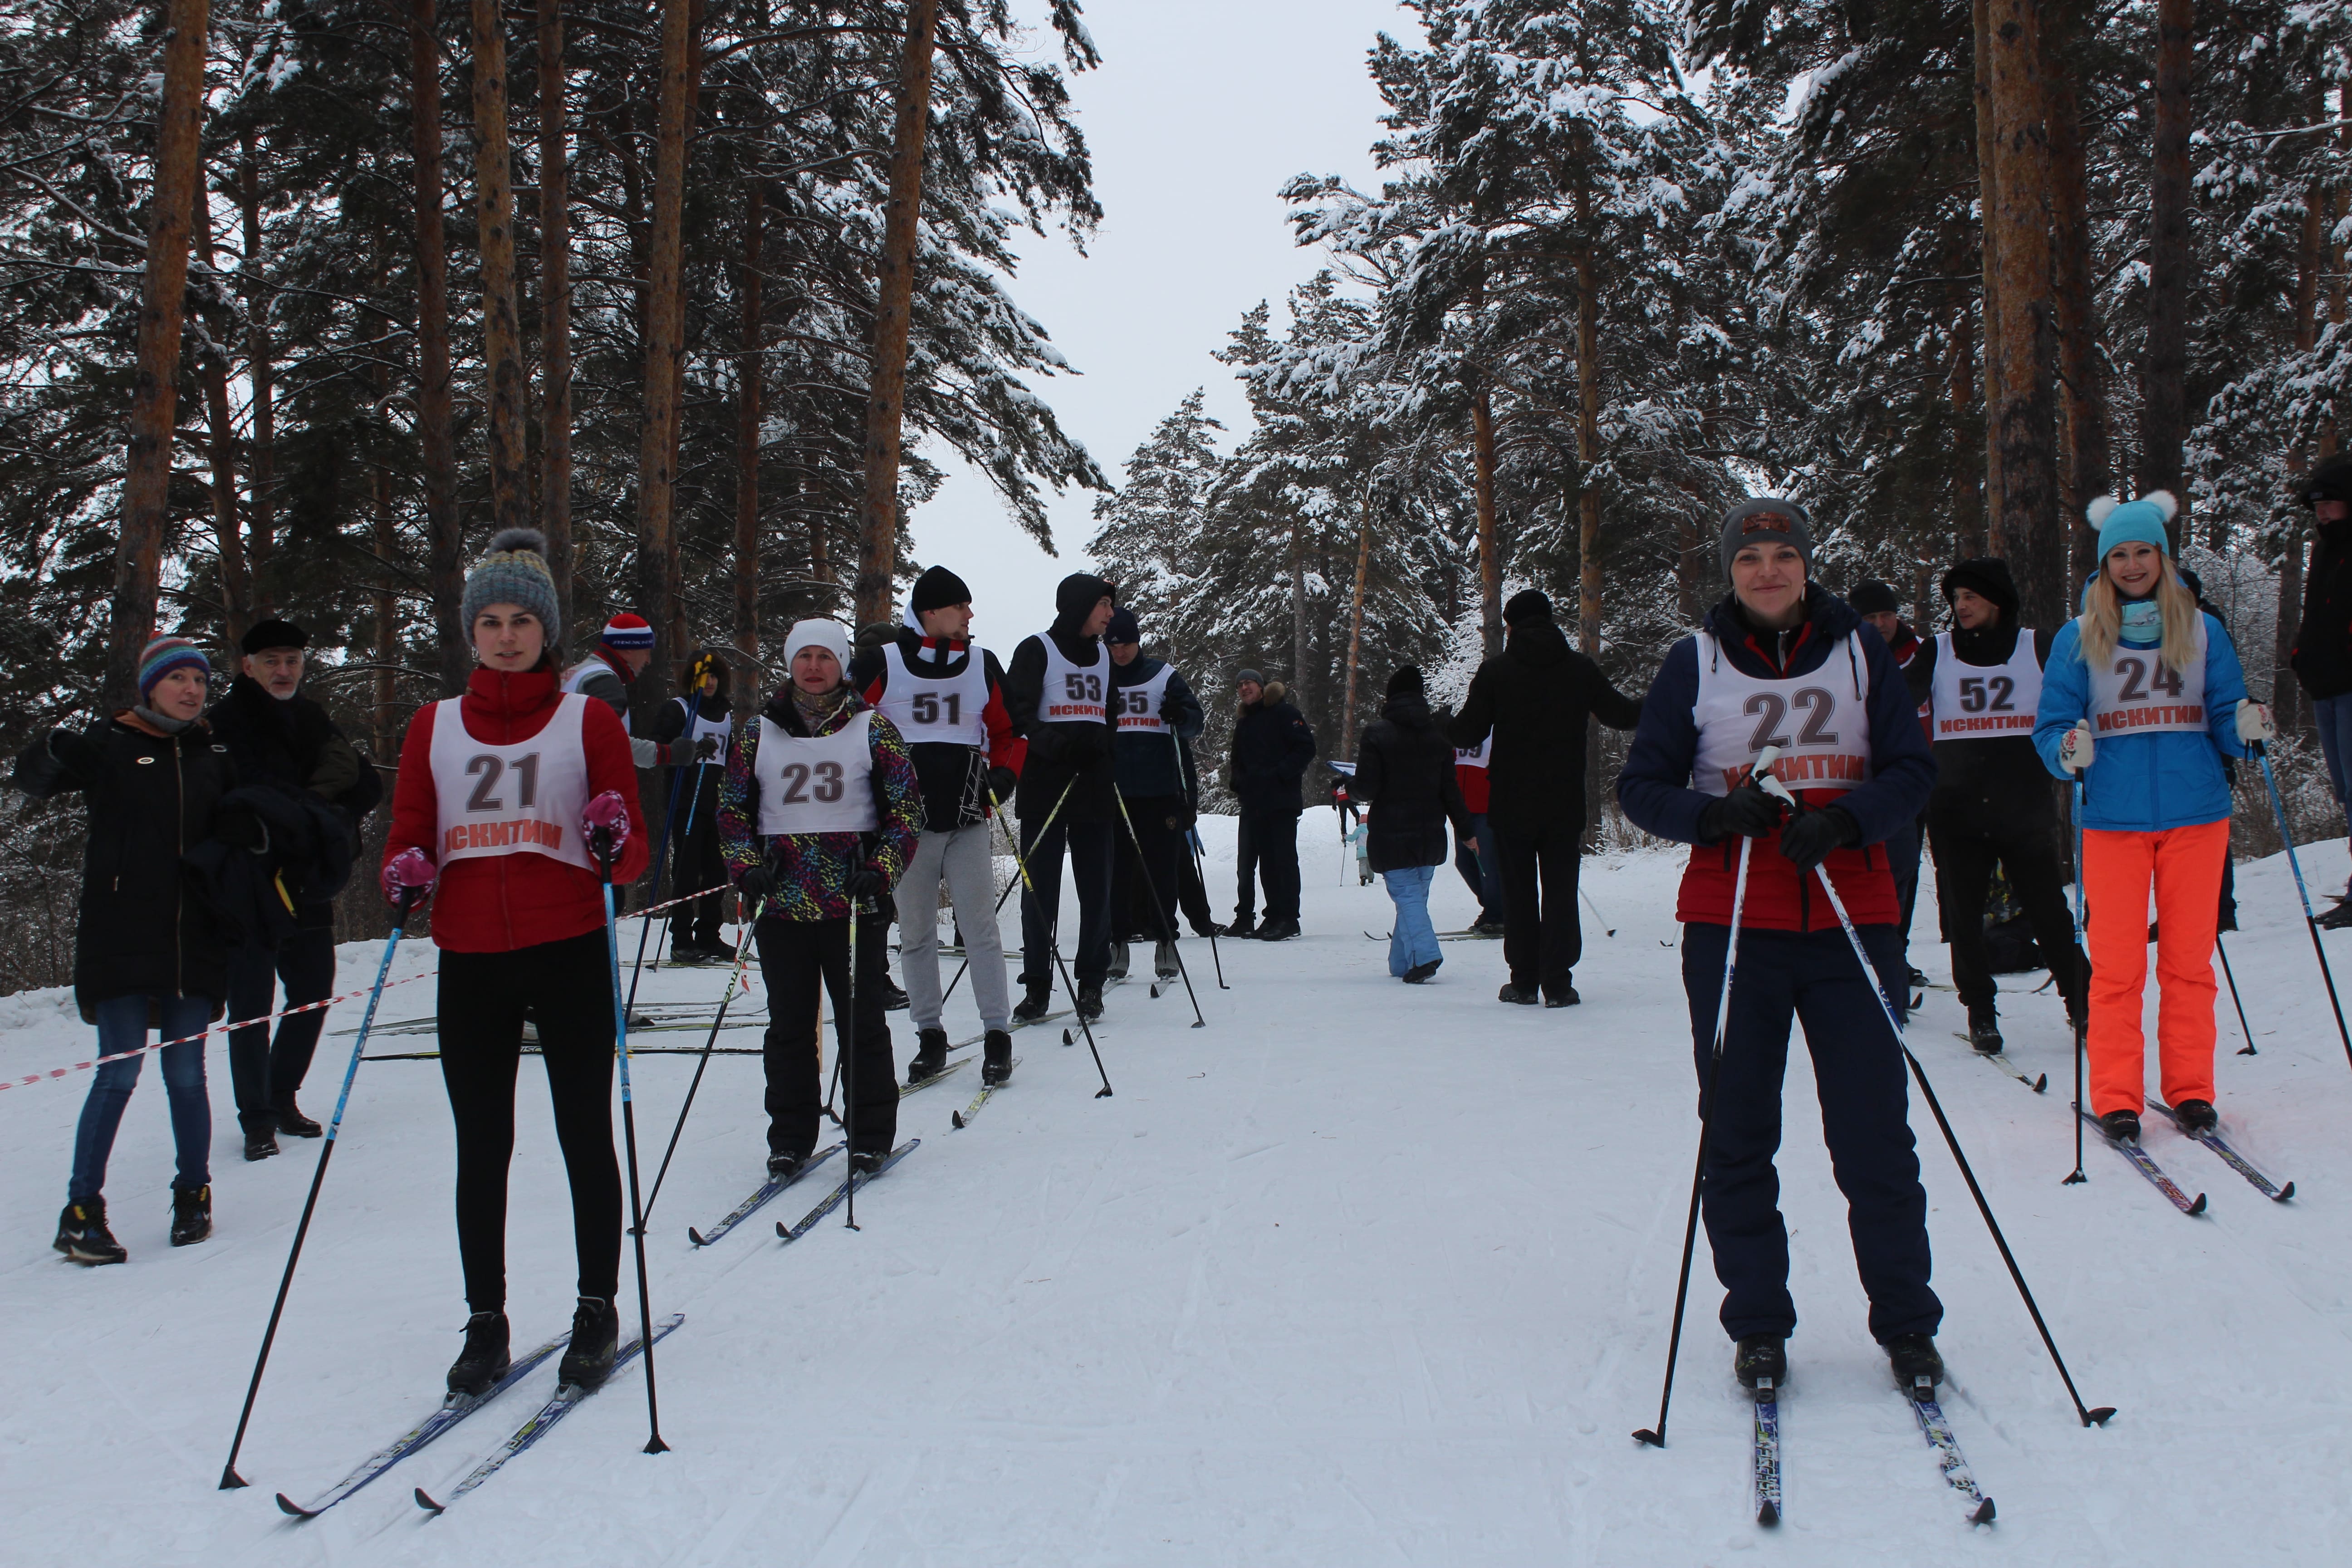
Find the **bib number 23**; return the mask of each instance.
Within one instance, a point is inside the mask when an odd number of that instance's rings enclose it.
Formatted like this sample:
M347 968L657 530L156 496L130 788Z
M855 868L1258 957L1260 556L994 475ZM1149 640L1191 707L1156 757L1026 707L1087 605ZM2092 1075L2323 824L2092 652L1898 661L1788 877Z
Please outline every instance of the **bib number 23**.
M845 792L843 765L837 762L823 761L813 765L798 763L785 764L781 770L781 779L784 785L782 804L835 803L841 800Z

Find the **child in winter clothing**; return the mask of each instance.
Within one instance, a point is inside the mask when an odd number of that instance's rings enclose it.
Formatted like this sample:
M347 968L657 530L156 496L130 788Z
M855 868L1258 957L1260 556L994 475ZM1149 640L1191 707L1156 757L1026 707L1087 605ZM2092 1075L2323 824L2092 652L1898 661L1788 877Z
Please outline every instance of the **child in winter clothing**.
M2059 631L2049 653L2032 739L2051 773L2080 782L2084 895L2091 969L2087 1040L2090 1108L2112 1138L2137 1138L2144 1099L2143 996L2147 973L2147 914L2152 888L2157 910L2160 1077L2165 1099L2190 1126L2213 1127L2216 984L2211 969L2232 799L2221 759L2247 755L2246 742L2268 737L2268 713L2248 699L2238 658L2221 622L2200 610L2172 560L2165 526L2177 510L2172 496L2161 490L2129 503L2101 497L2087 510L2099 533L2100 569L2085 595L2085 613Z
M1370 866L1382 876L1396 911L1388 956L1391 974L1409 984L1425 984L1442 964L1442 952L1426 908L1432 881L1446 853L1446 826L1451 824L1458 839L1469 836L1468 814L1455 776L1454 749L1427 706L1423 675L1416 666L1404 666L1391 677L1381 718L1367 727L1359 748L1355 794L1370 803L1366 840Z

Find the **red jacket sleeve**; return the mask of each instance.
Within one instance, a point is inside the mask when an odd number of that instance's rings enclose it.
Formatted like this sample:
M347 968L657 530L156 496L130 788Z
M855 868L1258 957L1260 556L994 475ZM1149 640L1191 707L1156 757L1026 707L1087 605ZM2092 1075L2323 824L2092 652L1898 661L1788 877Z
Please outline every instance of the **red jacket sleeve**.
M1008 768L1018 777L1024 766L1027 741L1015 732L1004 698L1001 676L991 655L988 674L989 694L983 715L989 739L988 751L990 765Z
M427 703L415 711L403 742L399 769L394 786L392 818L383 856L385 865L407 848L418 848L437 866L437 799L431 765L432 734L438 703Z
M591 702L583 710L583 736L592 795L610 790L620 795L626 805L631 831L612 872L616 886L633 882L646 869L652 852L639 796L637 776L629 736L618 718L605 705Z

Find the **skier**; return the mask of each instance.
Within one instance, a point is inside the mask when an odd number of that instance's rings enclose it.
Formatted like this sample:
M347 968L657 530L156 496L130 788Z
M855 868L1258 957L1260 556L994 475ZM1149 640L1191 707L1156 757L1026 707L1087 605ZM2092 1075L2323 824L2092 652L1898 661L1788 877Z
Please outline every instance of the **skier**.
M294 851L321 874L299 879L307 889L274 947L262 941L241 942L230 953L227 1005L232 1019L268 1015L280 980L288 1008L320 1001L332 992L336 966L332 897L349 878L360 823L383 800L383 783L320 703L300 693L309 635L297 625L272 617L252 626L241 640L242 671L206 717L215 737L227 747L243 788L281 792L285 808L272 815L294 831L272 836L271 850L282 857ZM232 1081L247 1162L278 1154L277 1134L319 1138L324 1130L296 1103L326 1016L322 1009L291 1014L278 1022L275 1042L266 1023L232 1031L228 1044Z
M1899 1387L1943 1375L1933 1337L1940 1323L1902 1055L1869 988L1875 984L1899 1012L1904 1004L1895 892L1883 845L1927 800L1935 768L1908 690L1885 646L1844 603L1808 577L1814 541L1803 510L1786 499L1759 498L1730 508L1721 525L1718 557L1732 591L1666 658L1646 698L1618 792L1627 816L1645 831L1694 845L1679 891L1683 962L1705 1128L1704 1210L1739 1382L1786 1384L1786 1341L1796 1322L1774 1157L1782 1129L1781 1092L1791 1016L1803 1019L1835 1178L1849 1205L1849 1226L1874 1338L1885 1347ZM1782 750L1774 770L1807 807L1783 825L1781 805L1751 777L1755 758L1768 743ZM1871 955L1874 974L1864 974L1814 873L1825 867ZM1729 942L1739 943L1722 1057L1712 1050ZM1741 837L1749 839L1745 904L1732 928Z
M907 1080L919 1083L944 1070L950 1044L943 1026L936 915L939 889L945 885L962 942L983 1029L983 1084L1005 1082L1011 1065L1010 1001L995 905L991 803L1013 796L1026 747L1014 731L1003 693L1004 675L994 655L972 639L971 590L957 574L934 564L912 586L905 627L889 642L854 656L850 682L907 742L919 784L923 813L919 837L897 899L901 959L918 1043Z
M1179 973L1174 945L1180 858L1187 853L1182 836L1194 823L1189 745L1203 730L1206 714L1181 675L1168 662L1141 654L1139 626L1132 611L1121 607L1112 615L1103 639L1112 660L1114 779L1137 840L1127 844L1124 825L1115 856L1112 902L1115 929L1110 974L1125 974L1129 941L1155 941L1155 975L1165 980Z
M1235 683L1239 707L1232 733L1226 783L1238 802L1236 914L1224 934L1277 942L1299 936L1301 883L1296 836L1305 803L1300 781L1317 753L1314 734L1279 681L1267 682L1256 669L1238 670ZM1258 925L1254 912L1257 885L1262 880L1265 898L1265 921Z
M654 717L635 712L635 681L651 659L655 638L650 623L632 612L621 612L609 618L591 653L562 674L562 689L566 694L577 693L599 699L621 719L630 737L634 765L642 770L668 765L674 761L668 747L651 737ZM649 732L639 737L640 728Z
M34 800L80 790L88 810L88 830L75 937L74 994L82 1019L96 1026L100 1055L141 1052L97 1068L77 1126L67 1197L53 1246L74 1262L92 1266L125 1262L128 1253L110 1230L102 1187L115 1135L140 1075L151 1025L171 1044L160 1052L177 1162L172 1184L170 1241L175 1247L203 1241L212 1231L208 1153L212 1125L201 1034L220 1015L228 989L228 947L182 862L186 848L218 833L236 839L239 853L260 847L252 817L237 823L215 808L237 781L229 752L201 718L210 671L204 652L190 639L164 635L150 641L141 654L135 704L84 731L53 729L17 757L13 784Z
M1370 804L1366 839L1372 869L1381 874L1395 910L1388 960L1390 973L1410 984L1425 984L1442 965L1442 953L1426 906L1436 868L1445 862L1445 827L1451 823L1458 842L1469 836L1468 812L1455 777L1454 748L1430 711L1420 668L1407 664L1391 675L1381 718L1368 726L1359 745L1355 794Z
M1090 574L1072 574L1056 585L1056 618L1045 632L1026 637L1016 647L1004 681L1007 705L1028 746L1016 795L1021 854L1031 884L1021 895L1024 995L1013 1016L1029 1023L1049 1012L1066 846L1078 908L1077 945L1070 958L1076 988L1075 1005L1082 1020L1099 1018L1110 960L1112 868L1118 818L1108 708L1110 659L1099 641L1115 608L1116 586Z
M1502 935L1506 928L1498 864L1491 826L1486 815L1489 800L1488 755L1491 739L1482 739L1474 746L1454 748L1456 785L1465 801L1468 833L1455 833L1454 868L1478 900L1478 912L1472 928L1478 935L1491 938ZM1439 714L1441 724L1450 724L1453 715L1448 711Z
M1488 819L1495 839L1505 908L1504 957L1510 975L1497 995L1505 1003L1567 1007L1581 1000L1573 984L1573 967L1580 960L1580 858L1587 822L1584 787L1588 723L1593 716L1611 728L1633 729L1641 718L1641 704L1616 690L1591 658L1571 649L1555 624L1549 597L1531 588L1514 595L1503 608L1507 637L1504 651L1482 662L1449 731L1455 747L1474 747L1490 737Z
M2099 564L2083 615L2057 633L2045 667L2032 739L2051 773L2082 783L2083 877L2090 960L2087 1041L2090 1109L2112 1140L2136 1140L2144 1102L2145 1045L2142 1028L2150 889L2158 914L2158 1043L2163 1096L2189 1129L2217 1127L2213 1069L2218 989L2212 964L2231 801L2221 762L2271 737L2268 711L2247 697L2237 654L2221 622L2200 610L2172 561L2166 528L2178 504L2161 490L2127 503L2103 497L2086 510L2099 537Z
M787 1180L805 1164L814 1150L821 1099L815 1021L820 977L832 1002L848 1102L847 1129L852 1172L871 1173L887 1157L895 1136L898 1096L885 994L888 894L914 856L924 816L915 764L897 727L861 701L845 679L851 647L843 626L828 619L805 619L790 628L783 651L788 679L741 736L730 758L720 801L721 842L736 887L750 909L768 900L753 929L771 1014L764 1044L770 1173ZM856 972L850 971L851 919L856 919Z
M733 955L720 939L726 876L719 842L717 801L732 735L729 667L719 648L704 648L689 663L684 692L663 706L654 721L652 739L672 760L669 808L673 847L670 897L689 900L677 905L669 918L672 963L730 961Z
M1874 579L1855 584L1847 602L1885 641L1918 707L1923 726L1927 724L1927 668L1919 659L1925 645L1910 624L1903 619L1892 586ZM1918 883L1926 818L1925 815L1887 840L1886 847L1900 901L1899 931L1905 947L1905 963L1908 983L1916 993L1927 986L1927 975L1909 961L1908 946Z
M1999 864L2026 914L2073 1025L2082 1024L2085 1004L2084 963L2067 910L2056 799L2032 742L2043 672L2056 633L2018 626L2020 599L2007 561L1987 557L1962 561L1943 575L1940 591L1951 607L1952 626L1920 649L1918 666L1929 695L1931 739L1938 771L1928 809L1936 867L1937 900L1950 948L1954 984L1968 1013L1971 1043L1982 1053L2001 1051L1995 981L1985 942L1984 910L1994 867Z
M457 1223L469 1316L463 1350L446 1376L452 1394L483 1394L510 1366L505 1261L508 1179L515 1136L515 1091L526 1013L535 1022L571 1193L579 1298L558 1382L593 1389L610 1373L617 1350L622 1189L611 1124L616 1007L604 883L633 880L648 860L629 737L606 704L562 689L557 600L541 535L532 529L501 530L465 582L460 610L478 661L462 695L423 707L405 734L380 881L395 906L438 888L430 929L440 957L436 1009L441 1069L455 1123Z
M2301 485L2299 499L2312 510L2316 542L2306 574L2304 600L2290 663L2310 701L2331 788L2340 808L2352 807L2352 455L2338 455L2318 464ZM2330 930L2352 924L2352 884L2318 921Z

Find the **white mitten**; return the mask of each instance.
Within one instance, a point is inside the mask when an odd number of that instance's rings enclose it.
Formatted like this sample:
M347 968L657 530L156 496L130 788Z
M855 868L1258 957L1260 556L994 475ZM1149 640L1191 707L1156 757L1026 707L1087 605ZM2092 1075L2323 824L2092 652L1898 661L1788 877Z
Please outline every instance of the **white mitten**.
M2241 743L2250 747L2258 743L2266 744L2275 739L2275 732L2270 711L2263 705L2248 698L2240 701L2235 710L2236 734Z
M2093 763L2095 747L2087 722L2078 721L2077 724L2066 733L2061 743L2060 761L2062 768L2078 774Z

